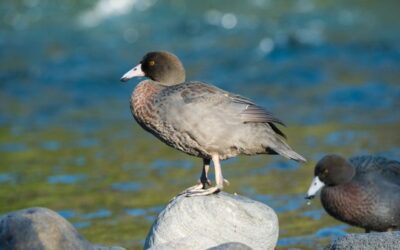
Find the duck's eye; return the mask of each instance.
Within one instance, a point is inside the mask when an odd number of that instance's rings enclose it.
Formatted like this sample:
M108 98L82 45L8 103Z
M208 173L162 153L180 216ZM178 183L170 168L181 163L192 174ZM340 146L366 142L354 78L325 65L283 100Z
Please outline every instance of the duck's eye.
M326 178L328 174L328 170L326 169L321 170L318 174L319 178L321 179L325 179Z
M151 62L150 60L148 64L150 65L148 66L154 66L155 65L155 61L151 60Z

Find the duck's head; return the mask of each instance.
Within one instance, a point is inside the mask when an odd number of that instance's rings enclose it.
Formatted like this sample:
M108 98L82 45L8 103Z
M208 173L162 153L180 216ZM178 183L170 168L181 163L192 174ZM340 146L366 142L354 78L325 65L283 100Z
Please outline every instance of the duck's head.
M344 158L338 155L331 154L324 157L316 164L314 172L314 178L308 190L307 194L306 199L310 199L314 198L316 193L325 186L336 186L351 181L355 174L355 170L353 166Z
M142 59L139 64L130 70L122 76L121 81L125 82L135 77L147 77L154 81L159 83L163 85L173 85L181 83L185 81L185 71L183 66L180 60L173 54L168 52L162 51L157 52L150 52L145 55Z

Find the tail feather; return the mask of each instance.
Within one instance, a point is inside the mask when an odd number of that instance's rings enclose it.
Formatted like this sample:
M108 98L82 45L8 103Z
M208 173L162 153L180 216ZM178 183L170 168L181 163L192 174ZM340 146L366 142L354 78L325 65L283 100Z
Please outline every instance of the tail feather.
M296 161L304 163L308 161L302 156L296 152L285 142L283 138L281 138L277 137L277 138L280 143L276 145L271 149L274 151L278 154L283 156L289 159L295 160Z
M302 162L304 163L308 161L302 156L296 152L291 149L292 148L284 149L280 149L276 148L278 149L274 149L277 153L289 159L290 159L297 161Z

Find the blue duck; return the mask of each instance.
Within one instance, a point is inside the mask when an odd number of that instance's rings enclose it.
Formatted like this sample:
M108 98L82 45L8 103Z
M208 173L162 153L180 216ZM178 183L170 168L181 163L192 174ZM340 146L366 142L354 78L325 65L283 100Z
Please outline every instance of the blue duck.
M347 160L340 156L336 155L327 155L318 162L315 168L315 176L307 193L307 199L312 199L318 191L322 188L321 195L321 202L326 211L335 218L351 225L363 228L368 232L373 231L388 231L400 229L400 162L376 156L365 156L353 157Z
M251 100L238 95L227 92L212 85L197 81L186 81L184 68L180 60L174 55L168 52L150 52L145 55L139 64L122 76L121 81L125 82L135 77L148 77L137 85L131 96L130 106L133 116L140 126L168 145L183 152L203 159L203 167L199 184L187 189L185 193L189 196L206 195L222 191L224 180L219 161L242 154L248 155L263 154L279 154L287 158L302 162L306 161L302 156L292 150L285 141L285 136L275 124L284 124L262 107L258 106ZM206 189L210 184L207 175L211 159L214 164L216 186Z

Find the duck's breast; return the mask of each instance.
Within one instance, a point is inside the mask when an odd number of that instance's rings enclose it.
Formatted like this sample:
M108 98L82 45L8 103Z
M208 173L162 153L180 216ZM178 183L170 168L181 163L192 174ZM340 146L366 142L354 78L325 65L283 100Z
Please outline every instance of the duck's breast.
M159 93L162 89L162 86L155 84L148 80L140 82L131 95L130 106L132 114L135 119L144 129L153 133L156 128L159 127L160 122L159 111L156 105L156 98Z
M140 83L135 89L131 97L130 105L132 114L140 126L168 145L191 155L203 157L207 157L207 155L193 138L184 129L183 131L180 118L180 111L183 104L181 98L179 98L179 92L170 90L175 88L174 87L161 85L148 80Z
M370 194L368 190L364 190L363 187L355 183L350 182L350 183L340 185L332 187L324 187L321 193L321 200L322 204L328 213L335 218L355 226L363 227L367 224L366 222L371 216L371 209L375 205L374 198L375 194Z
M376 231L385 231L389 228L398 228L400 225L400 201L397 194L387 190L390 186L383 185L372 178L373 179L366 178L361 182L358 180L354 180L348 183L333 187L324 187L321 193L321 202L328 213L332 216L340 220L355 226Z

